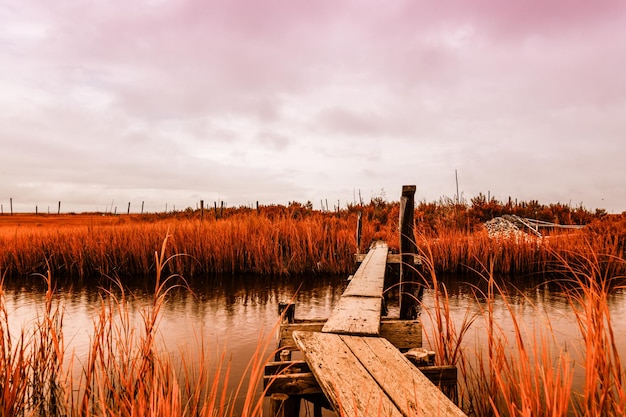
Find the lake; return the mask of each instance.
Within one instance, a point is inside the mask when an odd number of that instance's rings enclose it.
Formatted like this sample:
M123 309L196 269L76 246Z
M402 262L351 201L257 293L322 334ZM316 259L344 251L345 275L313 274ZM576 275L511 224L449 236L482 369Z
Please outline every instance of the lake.
M187 355L192 363L203 339L205 351L216 360L225 349L232 362L231 389L238 383L259 340L274 336L272 332L278 320L278 302L293 300L296 304L296 318L327 318L343 292L345 281L342 277L311 276L302 278L274 278L244 277L213 278L204 282L198 281L190 284L190 289L177 289L170 292L158 325L163 345L174 356ZM512 332L511 310L526 329L545 329L547 319L559 348L567 349L573 357L580 355L579 331L571 314L568 300L552 285L541 284L541 280L520 278L508 285L512 295L508 299L508 305L497 296L493 313L497 321L505 332ZM57 288L65 314L63 329L68 351L75 351L78 358L85 357L93 330L93 317L99 309L102 292L96 285ZM22 285L5 284L5 300L12 332L17 332L35 320L43 305L45 296L45 286L40 278L30 277ZM448 276L442 279L448 291L451 316L455 322L460 323L467 311L476 312L483 306L474 296L474 288L484 286L481 282L462 277ZM609 301L614 333L623 359L626 354L626 298L624 291L618 290L611 294ZM129 290L133 295L131 303L132 315L139 325L141 308L152 301L150 283L132 286ZM471 351L484 343L484 327L478 319L465 337L464 347ZM397 293L393 290L386 294L390 317L398 314ZM432 292L426 290L423 301L427 310L433 306ZM574 382L575 391L582 387L582 375L579 371ZM425 317L424 333L431 334Z

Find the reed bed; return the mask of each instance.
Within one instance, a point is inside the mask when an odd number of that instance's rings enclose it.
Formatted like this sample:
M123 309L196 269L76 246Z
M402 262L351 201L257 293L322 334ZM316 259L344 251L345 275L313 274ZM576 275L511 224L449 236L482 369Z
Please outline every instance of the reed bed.
M169 230L171 235L169 253L185 253L190 259L177 259L166 266L168 273L179 272L189 278L229 274L254 274L273 275L350 274L353 268L353 254L366 248L375 239L385 240L393 251L399 249L398 219L400 204L375 197L367 204L353 205L333 212L312 210L312 204L291 203L287 206L266 206L255 210L243 207L214 210L185 210L180 212L139 215L106 215L95 213L79 215L30 215L0 216L0 271L9 279L35 273L45 274L49 267L55 278L82 279L111 275L144 276L153 274L155 266L151 251ZM600 209L593 213L582 208L558 204L542 205L535 201L502 203L480 194L468 203L445 199L432 203L420 202L415 209L417 244L428 246L433 255L435 272L469 273L489 263L498 274L518 274L545 272L559 262L558 256L568 258L574 253L623 253L626 249L626 213L610 216ZM481 223L501 214L513 214L559 223L588 224L583 230L537 239L533 237L510 239L488 237ZM359 212L363 218L361 245L357 249L356 228Z
M483 270L485 265L489 265L493 272L502 275L549 274L565 262L573 261L580 255L592 256L599 253L614 255L618 258L607 257L601 261L616 274L625 273L624 263L614 261L624 254L624 240L615 234L602 234L584 230L540 237L528 235L505 237L491 237L484 231L478 231L470 234L454 229L449 229L440 233L436 238L420 236L416 238L418 247L426 248L431 255L434 269L440 273L471 273Z
M615 253L590 255L588 248L583 254L554 252L550 255L561 263L558 268L553 267L555 282L569 306L569 310L559 314L571 318L573 328L578 330L579 346L564 346L558 342L551 325L552 316L534 306L527 300L522 303L535 310L533 323L527 321L511 300L515 297L524 299L524 295L508 289L503 280L495 278L494 263L482 265L480 272L481 281L476 285L474 299L469 302L464 313L453 318L446 288L433 271L432 252L424 251L425 271L422 275L424 284L428 286L429 301L422 304L422 317L426 330L426 341L436 353L439 364L455 364L460 372L459 395L462 407L470 416L617 416L626 414L625 373L614 334L609 307L609 297L612 292L623 288L626 276L614 274L626 261ZM580 373L584 382L579 390L574 389L573 381ZM503 306L506 315L495 316L496 305Z
M256 395L264 362L274 355L262 339L235 394L226 390L224 381L229 379L229 366L222 355L215 377L210 375L206 357L174 367L171 357L160 349L158 333L159 314L172 285L185 285L180 276L252 273L270 275L352 272L357 212L320 213L299 206L289 210L239 211L223 217L122 217L108 224L80 224L64 227L4 227L0 229L0 386L2 416L51 415L101 416L105 415L254 416L263 414L261 400ZM457 364L461 377L459 392L462 407L472 416L588 416L625 415L624 369L616 349L607 296L621 284L625 269L624 248L626 221L623 216L594 223L587 229L546 238L494 239L479 229L440 227L435 235L417 227L416 241L424 260L423 282L430 288L432 304L423 304L422 317L429 329L426 338L441 364ZM63 307L55 293L53 275L83 278L141 275L156 274L154 302L143 310L139 327L130 317L125 283L117 279L103 294L93 322L93 337L87 359L82 361L67 351L63 335ZM530 326L521 321L510 299L521 295L508 292L496 275L540 272L561 275L557 283L567 299L581 339L580 361L559 345L551 331L549 318ZM29 275L37 272L48 285L45 304L33 328L12 332L2 293L4 279ZM453 321L448 294L439 272L481 273L483 280L460 322ZM397 206L377 204L366 213L363 231L364 244L381 238L397 249ZM513 332L505 331L494 312L496 303L504 303ZM574 374L585 372L584 386L580 392L573 391ZM479 326L483 335L479 343L469 339L471 330ZM243 411L235 408L232 397L244 393ZM70 371L77 366L82 370L78 375ZM153 248L162 247L157 257Z
M155 263L151 253L166 233L170 233L169 254L185 252L187 259L175 259L166 266L168 273L178 272L188 277L224 274L252 274L275 275L304 274L340 274L349 272L353 267L353 256L356 251L355 230L357 213L350 213L340 216L333 213L307 212L303 214L283 213L260 213L248 211L233 214L226 218L203 217L154 219L142 217L128 218L124 221L92 225L86 216L85 224L65 227L46 227L28 226L0 228L0 267L8 277L24 276L35 272L44 273L49 267L56 277L79 279L109 275L144 276L154 273ZM377 238L390 239L395 223L382 225L375 220L364 224L363 241L369 242Z
M67 351L63 335L63 303L55 291L51 274L41 276L48 286L44 305L38 318L29 326L17 331L10 328L10 313L4 303L4 280L0 281L0 402L0 416L218 416L258 416L263 414L263 396L258 394L264 364L276 354L269 349L271 338L259 340L256 351L252 353L246 374L233 392L226 390L230 369L224 353L216 364L210 364L201 348L200 358L190 359L185 356L181 367L175 367L172 357L161 348L158 326L162 308L171 289L186 283L180 276L161 274L177 256L166 257L167 237L163 244L161 252L153 254L156 273L154 297L151 303L141 309L139 322L132 317L128 294L119 280L113 280L111 288L103 291L99 307L94 314L91 341L85 358L73 351ZM244 398L241 408L234 400L242 393Z
M25 225L0 227L0 269L7 278L21 277L33 273L46 273L49 267L56 279L64 278L75 280L112 275L145 277L154 273L155 267L152 251L168 231L171 235L169 253L185 253L188 259L176 259L166 266L168 273L178 272L190 278L229 274L293 275L330 274L350 274L353 268L353 254L357 252L356 234L357 210L329 213L303 209L296 211L283 209L271 211L236 211L224 217L191 215L187 217L121 216L107 221L95 222L86 214L82 224L75 220L68 226ZM626 216L618 216L611 219L593 222L586 229L540 238L528 235L523 238L493 238L478 227L471 231L450 226L441 228L434 234L418 221L416 225L418 246L425 247L433 254L435 272L470 273L489 263L497 274L543 273L558 265L561 257L568 259L574 254L624 253L626 237ZM392 250L398 251L398 206L394 204L382 208L377 206L365 212L362 233L362 251L375 239L384 239ZM623 273L623 264L613 263Z

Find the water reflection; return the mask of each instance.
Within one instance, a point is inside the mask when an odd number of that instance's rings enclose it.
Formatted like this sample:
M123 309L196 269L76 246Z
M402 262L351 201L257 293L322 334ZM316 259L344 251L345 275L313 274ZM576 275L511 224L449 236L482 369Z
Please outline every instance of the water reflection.
M206 355L216 360L225 349L232 365L231 389L238 383L260 339L270 338L270 345L275 346L273 331L278 319L278 302L292 300L297 304L296 317L327 319L346 285L342 277L315 277L296 279L245 277L231 277L190 283L190 289L176 288L169 293L158 325L163 345L177 362L183 354L188 361L200 356L197 349L204 349ZM512 336L512 312L524 328L530 331L534 329L547 330L556 339L556 349L568 349L574 356L581 353L580 335L568 301L555 285L545 283L545 279L523 277L504 286L509 295L506 302L500 297L496 297L493 312L495 319L505 332ZM65 317L63 329L68 351L77 353L77 367L85 356L93 333L95 313L100 310L103 291L95 286L59 288L58 294L63 306ZM46 289L42 282L33 279L22 285L5 285L5 299L12 332L18 332L36 320L44 305ZM479 279L473 280L466 277L445 276L441 278L448 292L452 319L459 324L467 312L476 313L485 308L485 300L479 295L487 291L486 281ZM618 289L609 298L615 337L622 355L626 354L626 306L624 291ZM133 319L140 325L141 309L152 301L151 282L145 282L128 288L128 294ZM465 338L465 350L476 351L485 345L485 327L478 318L472 330ZM390 316L398 316L397 286L386 295ZM433 308L432 292L426 291L423 299L426 308ZM573 385L575 390L581 390L582 379L580 375ZM426 322L424 333L432 331Z
M344 279L340 277L316 277L294 279L242 277L223 278L218 280L190 283L189 288L177 287L168 292L166 303L162 307L158 328L162 347L171 354L174 364L180 364L183 360L193 367L202 356L208 358L212 367L217 366L223 351L231 367L231 376L228 382L229 389L233 390L242 378L254 351L261 342L268 342L268 356L277 346L275 327L279 319L278 303L282 301L294 301L297 305L296 314L300 317L327 318L344 289ZM64 311L63 332L68 354L75 354L74 373L78 377L86 360L97 314L102 310L102 299L108 297L107 290L119 298L121 293L114 283L109 283L106 291L100 286L65 287L57 289L57 297ZM45 305L46 286L39 279L28 280L27 285L5 284L5 298L11 332L15 337L23 330L32 330ZM142 311L152 303L154 293L150 289L155 283L143 282L126 288L125 295L129 303L129 315L139 334L142 328Z

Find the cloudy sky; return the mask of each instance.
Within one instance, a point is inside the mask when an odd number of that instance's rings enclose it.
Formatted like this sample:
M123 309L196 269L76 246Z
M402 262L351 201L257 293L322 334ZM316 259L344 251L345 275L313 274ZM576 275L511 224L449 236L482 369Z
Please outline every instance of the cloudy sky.
M230 206L311 201L319 209L321 199L342 206L360 196L398 200L403 183L417 185L416 199L431 201L456 194L455 170L461 195L468 200L480 192L499 198L537 199L542 203L562 202L619 213L626 209L626 3L622 0L449 0L443 1L399 0L0 0L0 201L6 214L11 197L15 211L54 210L60 200L65 211L126 210L137 211L144 200L146 212L223 201Z

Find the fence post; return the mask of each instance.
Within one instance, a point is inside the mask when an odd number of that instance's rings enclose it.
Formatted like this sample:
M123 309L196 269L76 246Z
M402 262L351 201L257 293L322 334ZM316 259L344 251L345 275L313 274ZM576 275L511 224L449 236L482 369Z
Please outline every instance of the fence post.
M362 211L359 211L357 220L356 241L357 249L356 253L359 254L361 253L361 246L362 226Z

